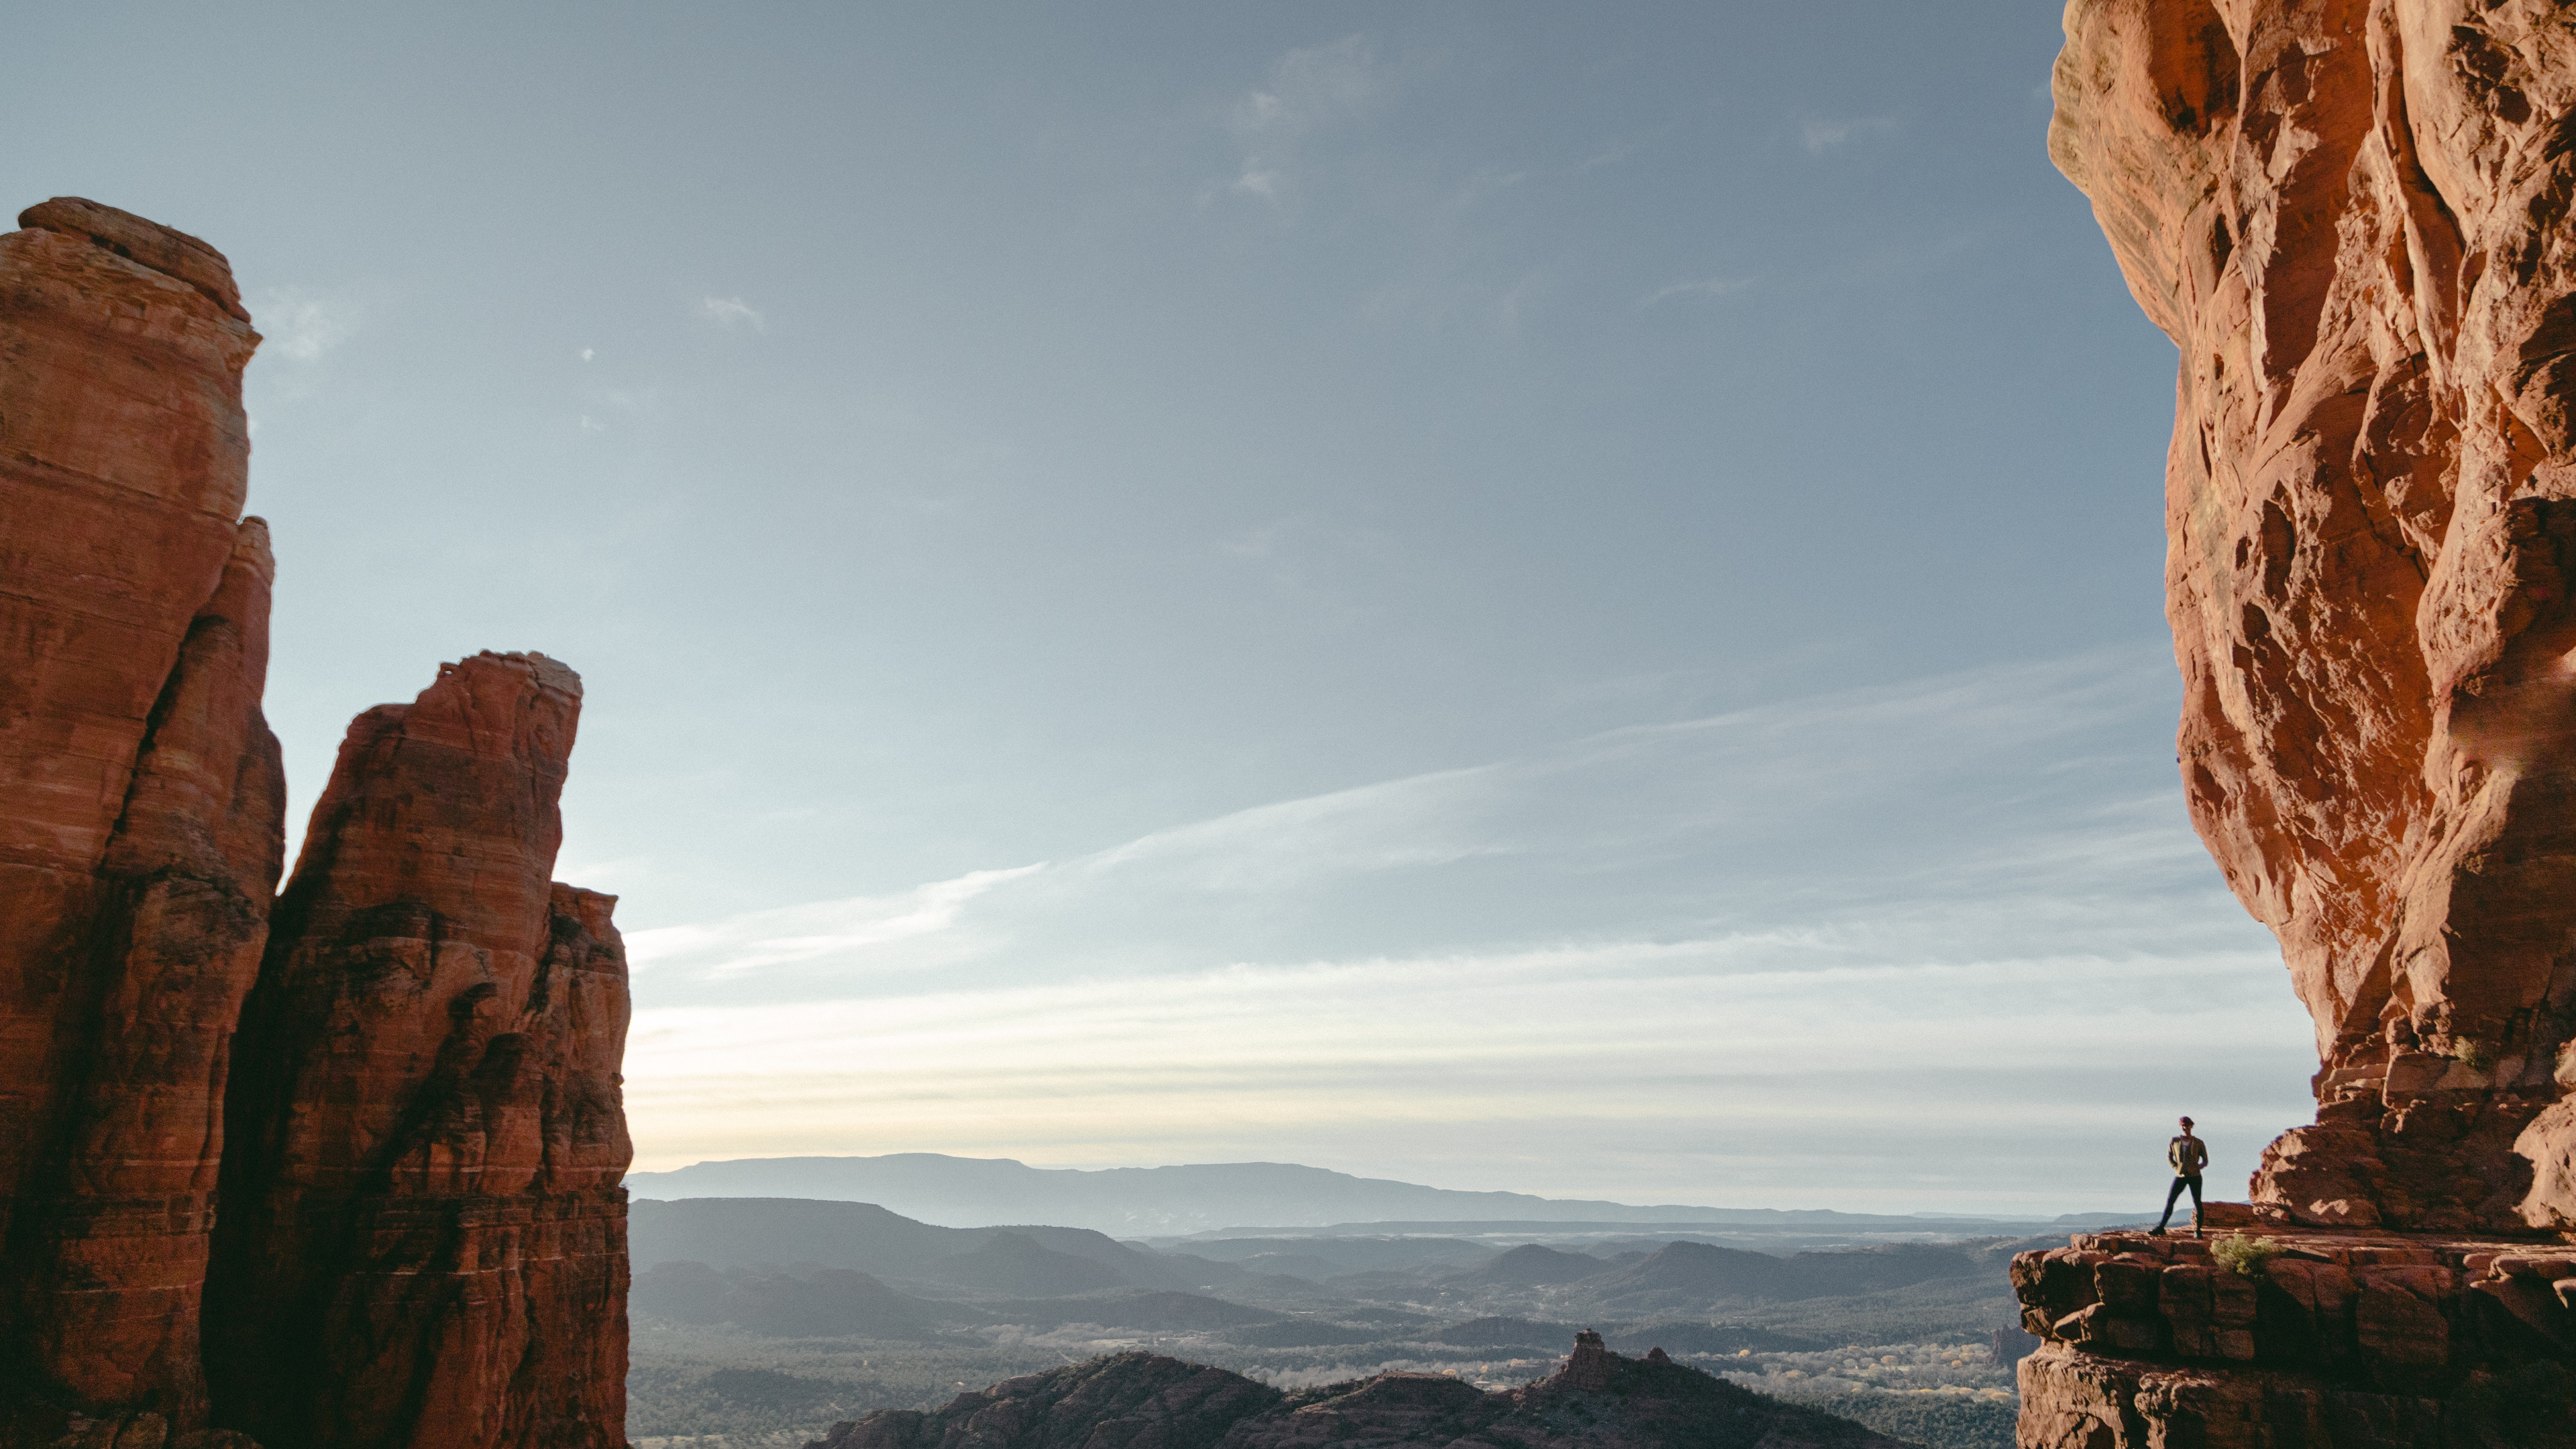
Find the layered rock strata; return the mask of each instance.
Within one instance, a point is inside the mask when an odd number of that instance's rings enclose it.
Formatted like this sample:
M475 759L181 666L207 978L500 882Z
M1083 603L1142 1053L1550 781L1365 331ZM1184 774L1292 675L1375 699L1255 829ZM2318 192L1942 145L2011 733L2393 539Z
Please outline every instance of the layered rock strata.
M1642 1361L1612 1353L1589 1331L1556 1376L1495 1394L1444 1374L1394 1373L1286 1393L1224 1370L1145 1353L1127 1353L994 1384L933 1411L883 1410L841 1425L808 1449L1102 1449L1106 1446L1159 1446L1163 1449L1334 1449L1338 1446L1425 1443L1504 1449L1903 1449L1901 1444L1832 1414L1779 1401L1670 1360L1658 1350Z
M2017 1370L2024 1403L2019 1442L2034 1449L2143 1449L2153 1445L2336 1446L2341 1449L2484 1445L2558 1449L2576 1445L2576 1246L2454 1235L2306 1228L2266 1235L2271 1254L2235 1268L2211 1252L2218 1240L2130 1232L2078 1235L2068 1248L2021 1256L2011 1273L2027 1329L2046 1340Z
M2177 749L2193 820L2242 902L2274 931L2316 1026L2319 1120L2270 1148L2254 1188L2257 1207L2295 1223L2457 1230L2576 1226L2576 847L2576 503L2576 147L2576 32L2547 0L2072 0L2056 74L2052 158L2088 195L2140 305L2182 350L2167 486L2169 612L2187 693Z
M2576 162L2576 30L2545 0L2070 0L2050 153L2089 198L2140 305L2180 348L2175 432L2167 460L2168 608L2186 691L2177 751L2193 821L2245 906L2274 931L2316 1030L2318 1117L2265 1149L2246 1212L2285 1252L2236 1272L2190 1241L2108 1234L2015 1263L2027 1328L2050 1341L2021 1365L2023 1445L2567 1444L2576 1410L2576 1259L2537 1247L2576 1219L2576 725Z
M88 202L56 201L31 209L0 243L0 1434L42 1432L58 1406L142 1404L194 1425L207 1410L198 1339L231 1027L258 970L282 849L283 792L277 745L262 717L271 564L265 526L242 516L249 450L239 380L256 341L222 258L196 240Z
M627 1021L626 972L607 897L548 882L561 831L557 806L580 707L578 678L543 655L482 655L448 666L411 706L379 706L354 721L274 918L265 968L243 1019L229 1114L212 1315L233 1328L211 1345L219 1420L276 1449L354 1445L621 1446L626 1272L622 1175L630 1158L617 1073Z
M245 1449L249 1427L285 1446L586 1446L623 1444L625 1140L618 1077L628 1000L610 898L551 883L559 794L580 694L572 672L538 655L485 655L447 668L417 703L362 715L314 820L295 882L272 909L284 844L278 747L261 714L272 567L265 525L243 517L248 449L239 380L256 341L222 256L192 238L97 204L64 198L31 209L0 243L0 1449L63 1443Z

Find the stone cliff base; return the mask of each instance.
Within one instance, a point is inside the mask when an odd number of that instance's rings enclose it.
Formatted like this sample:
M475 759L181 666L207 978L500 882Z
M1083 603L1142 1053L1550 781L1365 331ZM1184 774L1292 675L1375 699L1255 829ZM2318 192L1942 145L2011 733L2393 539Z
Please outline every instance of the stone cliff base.
M2256 1223L2242 1205L2214 1204L2207 1238L2127 1232L2078 1235L2067 1248L2017 1257L2012 1274L2027 1328L2048 1341L2019 1365L2023 1449L2576 1449L2576 1246L2553 1240L2295 1228Z
M2017 1435L2023 1449L2322 1449L2548 1449L2576 1443L2563 1373L2536 1383L2489 1375L2449 1399L2356 1389L2327 1376L2274 1370L2166 1365L2096 1355L2054 1344L2024 1360L2018 1369L2023 1408Z

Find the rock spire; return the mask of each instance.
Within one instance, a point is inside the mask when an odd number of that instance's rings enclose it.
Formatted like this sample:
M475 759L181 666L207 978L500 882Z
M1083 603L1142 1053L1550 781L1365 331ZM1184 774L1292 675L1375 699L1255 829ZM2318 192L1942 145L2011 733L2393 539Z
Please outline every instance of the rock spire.
M628 999L611 898L551 882L562 783L581 692L572 671L540 655L484 655L447 667L416 703L361 715L315 816L294 882L278 899L285 804L277 744L262 715L272 562L266 525L243 515L249 448L240 377L257 341L223 256L194 238L94 202L60 198L29 209L0 241L0 1449L52 1445L68 1431L183 1449L303 1446L576 1449L623 1444L625 1134L618 1081Z

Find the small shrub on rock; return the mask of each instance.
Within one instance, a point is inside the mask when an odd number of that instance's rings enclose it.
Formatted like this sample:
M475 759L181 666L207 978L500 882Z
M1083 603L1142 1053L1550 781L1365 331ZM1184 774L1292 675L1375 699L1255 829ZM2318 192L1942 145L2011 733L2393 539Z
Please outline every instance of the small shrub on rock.
M2220 1238L2211 1244L2211 1255L2221 1265L2247 1277L2259 1277L2265 1265L2286 1250L2281 1245L2269 1237L2258 1238L2237 1232Z

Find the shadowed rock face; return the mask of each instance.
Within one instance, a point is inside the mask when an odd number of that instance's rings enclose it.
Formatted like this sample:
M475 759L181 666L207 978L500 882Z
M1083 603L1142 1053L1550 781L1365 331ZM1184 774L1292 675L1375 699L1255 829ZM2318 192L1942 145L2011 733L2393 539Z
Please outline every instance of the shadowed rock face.
M2056 74L2051 156L2090 197L2138 302L2182 351L2168 472L2168 607L2187 693L2177 750L2194 822L2246 907L2274 930L2317 1031L2319 1120L2270 1147L2253 1186L2258 1209L2302 1223L2437 1229L2576 1226L2576 1055L2576 635L2576 162L2576 32L2539 0L2073 0Z
M221 1140L221 1103L232 1024L256 975L282 849L283 788L276 743L261 714L272 568L265 525L242 517L248 447L239 376L256 343L221 257L193 239L86 202L33 207L0 242L0 1235L0 1434L41 1431L57 1404L145 1404L192 1423L206 1413L197 1327Z
M295 881L272 911L284 841L278 748L261 715L272 566L265 525L242 516L248 450L239 376L256 342L222 257L195 239L97 204L61 198L30 210L0 242L0 1449L78 1441L241 1449L245 1427L290 1446L583 1446L623 1444L625 1135L617 1072L629 1008L611 898L551 883L560 790L580 693L573 672L539 655L484 655L447 668L417 703L361 715L314 821Z
M354 721L276 914L258 991L245 1014L230 1105L213 1314L235 1328L211 1345L219 1419L278 1449L349 1445L622 1445L626 1270L622 1174L630 1158L617 1073L628 1014L624 960L605 896L547 883L561 832L557 806L580 704L578 678L544 655L482 655L447 667L412 706L379 706Z

